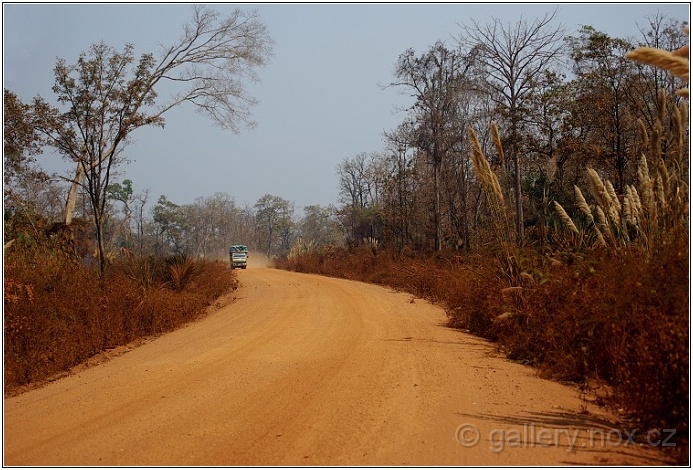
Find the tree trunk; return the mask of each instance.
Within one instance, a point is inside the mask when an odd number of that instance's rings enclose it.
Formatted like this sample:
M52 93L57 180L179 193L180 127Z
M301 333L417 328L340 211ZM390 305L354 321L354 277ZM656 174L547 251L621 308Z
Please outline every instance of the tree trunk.
M70 225L73 218L76 205L79 188L84 179L85 175L84 168L80 165L78 165L74 180L71 183L66 203L65 209L64 220L66 225Z
M512 156L515 176L514 181L516 212L516 242L519 247L523 244L524 236L523 207L522 209L522 194L520 168L520 159L518 147L517 116L516 105L512 104L511 107L511 142Z
M434 219L435 233L434 237L435 251L440 251L442 247L441 244L441 219L440 196L440 163L436 162L434 166Z
M523 211L522 204L521 181L519 159L519 155L515 151L514 160L515 182L516 204L516 240L518 245L522 245L524 237Z
M461 223L461 236L463 243L464 250L468 253L471 253L470 233L469 228L467 204L468 194L467 179L466 170L462 162L460 188L460 197Z

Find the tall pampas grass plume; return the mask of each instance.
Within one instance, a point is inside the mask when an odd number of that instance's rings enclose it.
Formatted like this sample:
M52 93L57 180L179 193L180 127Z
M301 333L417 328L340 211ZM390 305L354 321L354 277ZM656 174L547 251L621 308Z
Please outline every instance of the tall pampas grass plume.
M674 51L667 51L660 49L648 47L639 47L625 54L626 58L636 61L643 64L651 65L669 72L687 83L689 82L689 46L686 45ZM677 95L689 98L689 93L688 86L677 91ZM689 28L685 26L684 33L689 34Z

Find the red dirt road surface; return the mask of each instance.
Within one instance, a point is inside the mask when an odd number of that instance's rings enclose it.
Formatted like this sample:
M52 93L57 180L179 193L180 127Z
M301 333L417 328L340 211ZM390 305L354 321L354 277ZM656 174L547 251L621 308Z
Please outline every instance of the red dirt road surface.
M234 295L238 299L197 322L143 344L129 352L39 388L4 400L4 465L469 465L660 464L661 455L656 448L630 443L613 416L581 400L577 389L538 378L532 369L497 357L492 346L480 339L445 327L444 311L412 296L371 285L251 266L238 274L242 286Z

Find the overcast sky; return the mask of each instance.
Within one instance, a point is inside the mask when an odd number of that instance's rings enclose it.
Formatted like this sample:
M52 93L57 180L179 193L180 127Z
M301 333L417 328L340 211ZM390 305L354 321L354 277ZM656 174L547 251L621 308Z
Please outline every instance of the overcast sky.
M392 4L372 5L242 4L240 9L256 9L275 41L274 54L268 66L259 71L261 83L247 87L261 103L252 112L259 127L236 134L220 130L189 106L182 106L166 115L166 128L137 129L124 153L132 162L122 167L117 181L132 179L136 192L149 188L152 203L161 195L178 204L192 203L196 198L222 192L231 195L239 205L252 204L267 193L293 201L298 209L308 205L337 203L338 195L337 164L344 159L384 149L383 132L394 129L405 117L397 108L411 101L397 89L380 89L391 81L397 57L410 46L420 54L439 39L452 46L462 24L475 20L483 24L495 17L507 24L522 18L530 22L555 9L557 4ZM134 43L137 54L159 51L159 44L175 43L190 17L190 6L177 4L63 5L3 4L3 85L26 102L38 94L52 102L53 68L58 57L72 64L91 44L102 41L121 51L125 43ZM638 25L646 26L646 18L659 12L668 17L689 21L689 4L579 4L558 4L558 20L571 35L587 24L614 37L639 37ZM45 155L46 168L60 168L58 155ZM221 3L213 7L222 12L231 12L236 6Z

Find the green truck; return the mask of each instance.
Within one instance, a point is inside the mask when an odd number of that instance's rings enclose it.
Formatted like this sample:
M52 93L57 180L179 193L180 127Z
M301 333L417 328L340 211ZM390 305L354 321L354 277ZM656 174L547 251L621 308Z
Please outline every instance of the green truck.
M230 264L230 268L233 269L237 268L246 269L247 267L248 253L248 249L246 245L232 245L229 250Z

